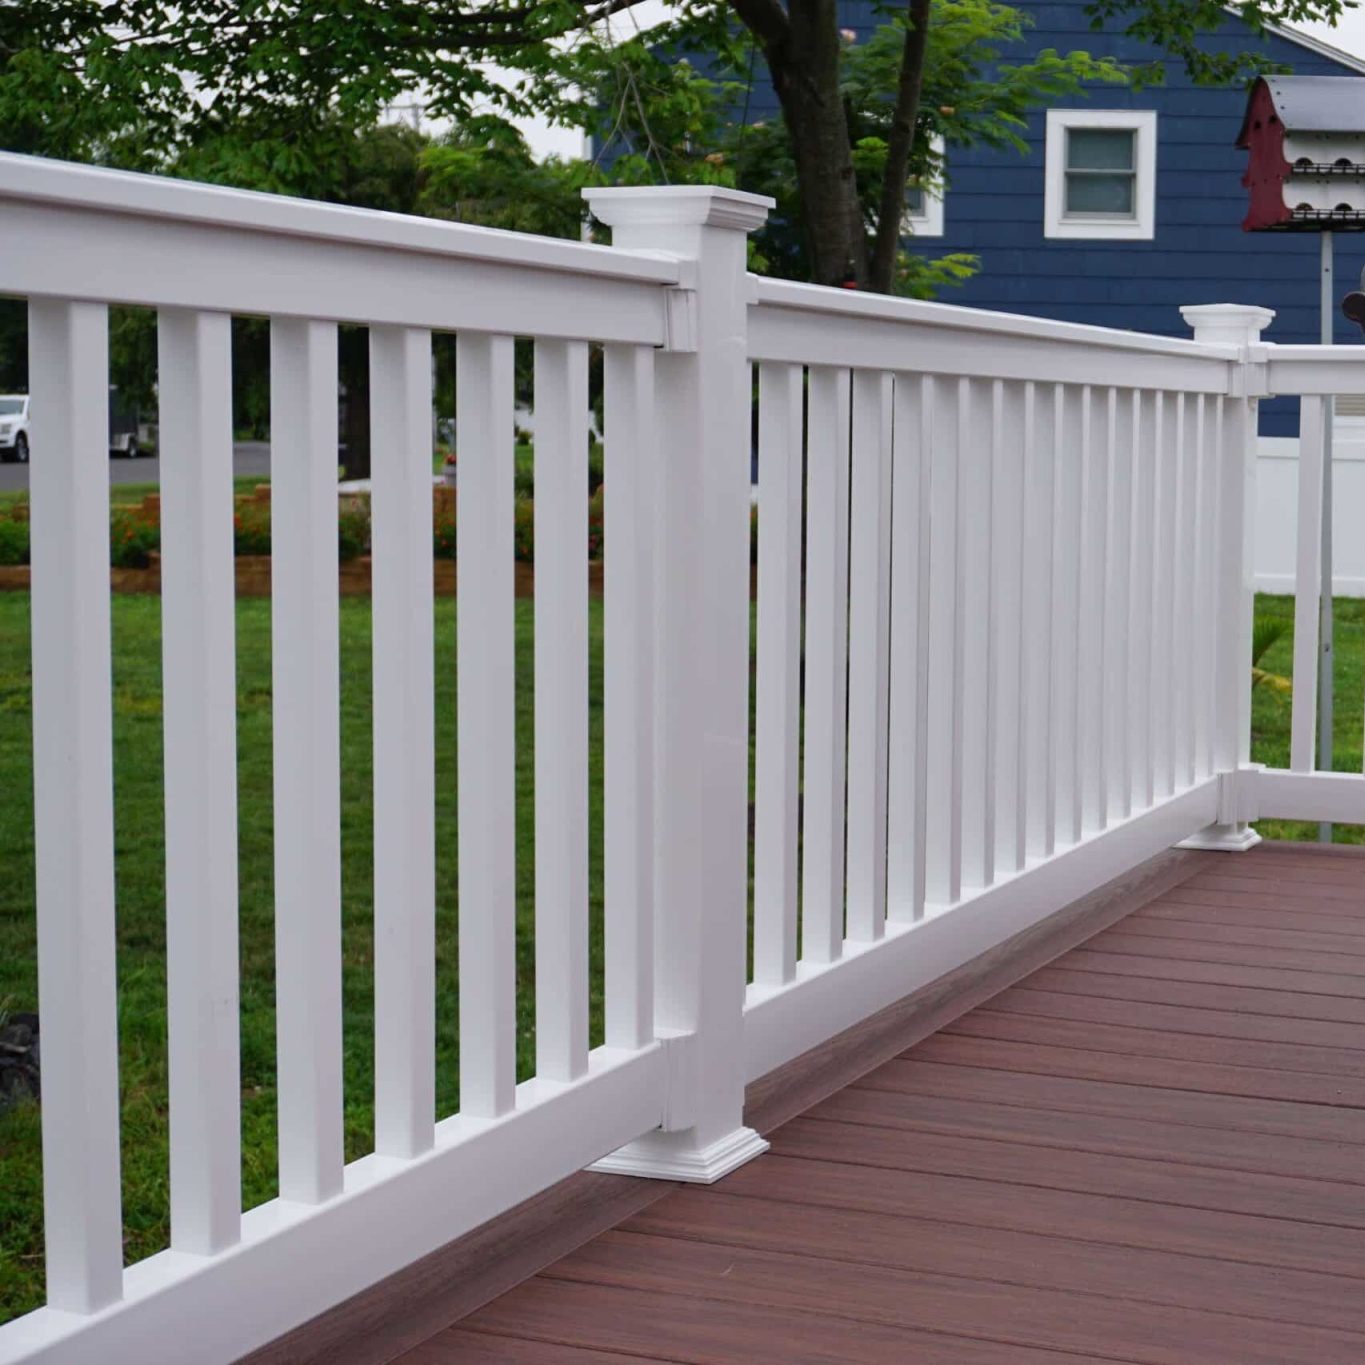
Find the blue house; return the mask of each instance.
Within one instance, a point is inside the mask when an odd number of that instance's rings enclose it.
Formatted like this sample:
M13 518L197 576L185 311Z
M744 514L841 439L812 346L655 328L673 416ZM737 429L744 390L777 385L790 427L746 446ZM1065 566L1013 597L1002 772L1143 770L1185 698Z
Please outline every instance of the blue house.
M1273 308L1277 315L1265 339L1286 344L1319 340L1319 240L1315 234L1246 233L1240 229L1248 198L1241 184L1247 154L1234 148L1247 99L1245 87L1196 87L1178 62L1166 61L1167 84L1137 91L1102 85L1055 108L1038 108L1024 133L1029 151L946 147L947 184L940 200L917 193L911 204L915 246L925 254L974 253L981 261L978 275L942 296L945 302L1188 337L1180 305L1240 301ZM1085 51L1135 65L1162 56L1156 48L1113 31L1091 31L1082 0L1013 1L1034 23L1006 58L1048 48ZM1314 40L1281 29L1260 40L1230 14L1224 32L1205 39L1209 49L1240 53L1254 46L1298 74L1359 76L1365 63ZM1355 287L1365 260L1365 236L1337 235L1336 244L1337 295ZM1296 402L1262 404L1262 435L1296 435ZM879 23L870 0L843 0L841 22L862 36ZM754 108L776 109L775 96L769 88L753 91ZM1338 315L1336 341L1359 340L1359 333Z

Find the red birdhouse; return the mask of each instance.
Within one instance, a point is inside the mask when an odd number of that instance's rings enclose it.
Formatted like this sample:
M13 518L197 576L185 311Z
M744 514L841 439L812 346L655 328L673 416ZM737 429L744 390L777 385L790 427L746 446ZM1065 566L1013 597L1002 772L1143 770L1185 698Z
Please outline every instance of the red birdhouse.
M1248 150L1248 165L1241 184L1249 190L1249 208L1242 227L1248 231L1365 231L1365 78L1305 76L1270 76L1257 79L1252 89L1236 146Z

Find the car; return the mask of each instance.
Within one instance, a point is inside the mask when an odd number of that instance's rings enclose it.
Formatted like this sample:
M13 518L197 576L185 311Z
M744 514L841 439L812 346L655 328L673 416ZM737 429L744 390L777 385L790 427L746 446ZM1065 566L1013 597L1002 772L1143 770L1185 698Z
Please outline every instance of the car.
M139 437L140 423L140 412L137 406L125 399L116 386L110 384L109 397L109 455L135 458L142 452Z
M27 395L0 395L0 459L24 463L28 462L30 446L29 426L30 400Z

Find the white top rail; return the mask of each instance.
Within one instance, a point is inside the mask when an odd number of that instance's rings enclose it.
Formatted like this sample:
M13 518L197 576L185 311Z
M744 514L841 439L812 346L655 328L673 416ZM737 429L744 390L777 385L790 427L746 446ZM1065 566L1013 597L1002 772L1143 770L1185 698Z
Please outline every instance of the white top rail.
M678 283L680 264L664 254L621 249L8 154L0 154L0 293L344 321L654 344L665 341L664 287Z
M1365 394L1365 347L1354 345L1269 345L1251 348L1249 359L1267 364L1266 388L1269 394L1316 396Z
M1116 387L1228 393L1231 368L1240 358L1239 348L917 300L839 290L752 276L748 347L752 359L977 377L1109 385Z

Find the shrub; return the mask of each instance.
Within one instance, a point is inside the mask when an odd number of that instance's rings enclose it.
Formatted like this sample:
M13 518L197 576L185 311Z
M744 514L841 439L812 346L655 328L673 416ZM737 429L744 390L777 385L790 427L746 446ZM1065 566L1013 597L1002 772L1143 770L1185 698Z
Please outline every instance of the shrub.
M360 557L369 551L370 543L370 519L368 505L362 500L355 500L341 505L338 520L338 546L340 562L347 562Z
M529 500L519 499L515 505L514 520L514 543L515 559L519 562L534 563L534 520L533 505Z
M752 566L758 563L758 510L756 505L751 507L750 557Z
M456 555L456 516L454 507L440 504L435 507L433 522L433 557L454 559Z
M534 505L530 500L517 499L514 512L514 555L517 562L534 563L535 547ZM457 558L457 530L454 510L438 504L433 516L433 551L436 558ZM588 558L595 560L604 557L604 496L600 488L589 502L587 536Z
M605 511L603 486L600 481L589 502L588 531L588 556L590 560L598 560L604 558L604 543Z
M594 440L590 442L588 469L589 495L594 497L604 482L604 457L603 446Z
M234 516L234 554L239 556L250 555L269 555L271 551L271 524L269 503L240 503Z
M143 518L138 509L115 508L111 515L110 544L110 564L117 568L144 568L149 565L152 553L159 549L160 531L158 527Z
M0 522L0 565L5 566L24 565L30 562L30 550L29 527L27 522L5 520Z

